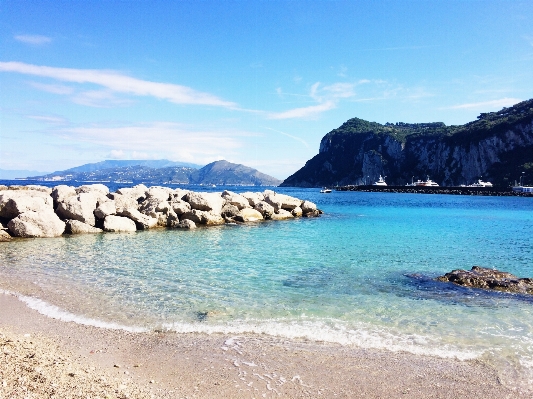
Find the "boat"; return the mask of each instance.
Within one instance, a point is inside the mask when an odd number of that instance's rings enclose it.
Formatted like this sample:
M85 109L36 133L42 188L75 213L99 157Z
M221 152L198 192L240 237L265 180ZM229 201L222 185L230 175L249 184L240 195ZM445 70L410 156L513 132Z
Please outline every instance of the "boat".
M320 193L331 193L332 191L333 190L326 188L322 188L324 189L320 190Z
M527 186L515 186L513 187L512 188L513 192L531 193L533 194L533 187Z
M493 187L492 183L490 182L485 182L479 179L477 182L467 186L465 187Z
M387 186L387 184L381 175L380 176L378 181L373 183L374 186Z
M407 184L406 186L415 186L434 187L439 187L439 184L428 178L430 177L428 176L426 181L417 180L416 182L412 182L411 184Z

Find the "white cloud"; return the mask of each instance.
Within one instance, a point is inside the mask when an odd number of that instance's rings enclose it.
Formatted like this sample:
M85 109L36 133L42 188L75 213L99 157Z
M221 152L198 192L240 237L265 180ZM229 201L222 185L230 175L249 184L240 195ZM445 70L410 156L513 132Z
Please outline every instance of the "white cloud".
M18 35L14 37L16 40L26 44L37 45L41 45L49 43L53 40L52 39L48 37L40 35Z
M291 138L302 143L308 148L309 148L308 143L302 139L296 136L274 129L266 127L264 127L264 128L281 134Z
M311 106L292 109L284 112L272 113L269 115L269 119L285 119L302 118L313 117L321 113L332 109L336 107L336 104L332 101L328 101L321 104Z
M444 109L472 109L481 108L485 109L490 108L497 108L508 107L516 104L522 101L522 100L514 98L504 98L502 99L473 103L460 104L458 105L447 107Z
M355 84L351 83L336 83L321 87L321 82L315 82L310 88L308 96L318 104L309 106L296 108L286 111L274 113L270 113L268 116L269 119L283 119L306 118L314 117L323 112L336 108L337 104L340 100L355 96ZM281 94L281 90L277 90L277 94Z
M68 123L69 122L65 119L60 117L52 116L29 115L28 118L35 120L44 122L55 125L64 125Z
M71 97L73 102L78 104L92 107L105 108L117 106L121 106L128 105L133 103L133 101L126 99L117 98L111 90L107 90L92 90L79 93Z
M54 132L60 135L63 139L71 141L80 141L108 148L109 153L116 158L121 158L125 156L135 156L145 158L161 158L176 159L198 163L209 163L222 153L228 157L235 153L243 144L238 137L251 136L249 133L236 131L210 130L205 131L191 129L190 127L174 123L162 122L153 122L155 123L127 126L96 126L67 128Z
M35 82L28 82L30 83L28 84L37 89L54 94L65 95L72 94L75 90L71 87L63 85L51 84L46 84Z
M179 104L186 104L218 106L231 108L236 106L236 104L221 99L211 94L197 91L189 87L174 84L154 82L137 79L114 71L62 68L34 65L17 62L0 62L0 72L12 72L55 79L60 81L80 83L80 84L89 83L99 85L113 92L131 94L139 96L150 96Z

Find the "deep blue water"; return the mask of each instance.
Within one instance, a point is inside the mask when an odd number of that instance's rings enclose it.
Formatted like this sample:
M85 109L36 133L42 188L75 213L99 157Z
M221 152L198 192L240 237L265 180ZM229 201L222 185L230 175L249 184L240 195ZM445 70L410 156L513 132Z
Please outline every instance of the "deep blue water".
M49 239L19 240L3 244L0 256L0 288L21 294L27 303L45 313L83 322L136 329L170 329L180 332L194 331L238 333L255 332L333 342L344 344L458 358L479 358L512 375L518 368L527 381L533 362L533 300L527 296L484 292L436 282L432 278L457 268L468 269L476 265L508 271L522 277L533 276L533 198L344 192L321 194L315 189L275 188L281 192L314 202L326 213L319 218L206 228L193 231L155 230L126 234L87 235ZM235 192L260 190L248 187L228 187Z

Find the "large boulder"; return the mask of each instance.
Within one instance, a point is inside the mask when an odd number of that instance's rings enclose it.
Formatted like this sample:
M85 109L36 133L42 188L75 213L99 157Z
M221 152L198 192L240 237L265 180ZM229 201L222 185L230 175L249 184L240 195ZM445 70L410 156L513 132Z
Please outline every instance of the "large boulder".
M202 193L190 192L184 195L183 200L189 203L192 209L203 211L208 211L212 212L216 214L220 214L225 201L219 194L215 193Z
M196 228L196 224L191 220L187 219L183 219L185 220L179 221L177 222L172 224L171 227L185 229L194 229Z
M56 209L56 212L61 219L74 219L93 226L95 225L95 216L94 212L97 207L100 195L94 192L86 193L83 192L74 197L69 197L62 202L59 203Z
M222 193L221 197L225 200L225 204L230 204L237 207L240 210L246 208L250 208L250 205L248 199L236 193L226 190Z
M94 193L99 194L105 196L110 193L109 192L109 188L106 186L102 184L93 184L89 185L83 185L79 187L78 186L75 190L77 194L84 193Z
M301 217L303 214L302 208L298 207L295 207L291 212L291 214L295 217Z
M134 208L138 207L139 202L135 195L128 195L116 193L109 194L115 205L115 213L117 212L121 213L122 209Z
M16 191L8 190L0 192L0 217L7 219L11 219L22 213L29 211L38 212L49 211L53 211L53 199L48 195L39 191Z
M105 217L104 224L104 231L111 232L134 232L137 230L135 222L127 217L123 217L114 215L110 215Z
M246 192L239 195L247 199L250 206L253 207L260 202L264 201L264 197L263 193L255 192Z
M116 202L113 200L109 200L98 204L100 205L95 209L94 213L97 218L101 219L105 219L106 216L111 215L115 215L116 213Z
M226 203L223 207L221 211L221 216L226 219L228 220L232 219L239 214L239 208L236 206Z
M173 211L178 215L180 215L191 210L191 207L189 203L179 199L174 199L170 202L170 206L171 206Z
M272 216L275 212L275 208L266 202L262 201L259 202L254 205L254 209L261 213L265 220L266 219L271 219Z
M136 200L140 200L142 201L147 196L148 186L147 188L144 184L140 184L130 188L121 188L116 190L116 193L134 198Z
M265 201L274 207L275 211L277 212L281 209L289 210L290 211L297 207L298 207L302 204L302 200L294 197L282 194L278 194L270 190L266 190L264 194Z
M170 196L174 191L173 189L166 187L153 186L148 189L146 193L147 198L157 198L160 202L169 200Z
M54 208L56 208L59 202L64 202L67 198L72 197L77 195L76 189L74 187L65 185L60 185L53 187L51 195L54 201Z
M11 240L12 238L10 234L6 231L4 229L0 229L0 242L6 242Z
M302 202L301 208L303 213L307 213L316 211L317 209L316 204L315 204L312 202L306 200Z
M8 222L8 228L12 235L18 237L34 238L43 237L54 237L61 236L65 230L65 224L53 211L49 210L50 211L38 212L29 211L22 213Z
M217 225L224 224L225 220L218 214L213 213L213 212L197 210L198 209L192 209L192 210L183 214L180 218L182 221L187 219L192 221L197 224L213 225Z
M276 213L272 214L270 218L273 220L282 220L294 218L294 217L289 211L282 209L281 209Z
M117 215L126 217L134 221L136 226L140 230L149 229L154 227L158 225L158 219L146 215L142 213L135 208L127 208L129 209L124 209ZM166 220L165 223L166 226Z
M465 287L516 293L533 294L533 278L519 278L511 273L499 271L495 269L485 268L478 266L473 266L470 271L458 269L437 278L438 281L449 282Z
M103 231L102 229L94 227L85 223L81 222L77 220L70 220L70 219L65 221L66 223L65 234L79 234L98 233L102 233Z
M262 214L258 211L254 209L250 208L245 208L240 210L239 214L235 216L235 220L241 222L251 222L256 221L263 220L263 218Z

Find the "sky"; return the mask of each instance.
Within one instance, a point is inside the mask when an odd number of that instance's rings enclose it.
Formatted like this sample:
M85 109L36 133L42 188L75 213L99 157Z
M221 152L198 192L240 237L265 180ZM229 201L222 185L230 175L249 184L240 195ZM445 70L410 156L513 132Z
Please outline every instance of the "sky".
M230 1L162 1L0 0L0 169L25 169L50 172L108 159L166 159L203 165L221 159L249 166L280 179L290 176L318 152L321 137L353 117L378 122L445 122L448 126L473 121L482 112L492 112L533 97L533 1L418 0L326 1Z

